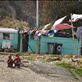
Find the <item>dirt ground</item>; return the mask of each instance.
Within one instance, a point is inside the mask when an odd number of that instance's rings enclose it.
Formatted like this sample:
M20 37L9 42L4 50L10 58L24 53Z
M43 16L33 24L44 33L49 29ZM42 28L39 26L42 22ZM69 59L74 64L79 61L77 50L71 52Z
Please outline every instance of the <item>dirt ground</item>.
M39 61L34 61L33 63L33 61L29 63L29 64L25 62L24 65L26 66L22 66L20 69L16 68L12 68L12 69L7 67L7 62L6 64L7 58L7 56L3 55L1 55L0 58L0 82L82 82L74 78L71 74L72 73L70 73L66 70L62 68L58 67L57 66L46 63L43 63Z

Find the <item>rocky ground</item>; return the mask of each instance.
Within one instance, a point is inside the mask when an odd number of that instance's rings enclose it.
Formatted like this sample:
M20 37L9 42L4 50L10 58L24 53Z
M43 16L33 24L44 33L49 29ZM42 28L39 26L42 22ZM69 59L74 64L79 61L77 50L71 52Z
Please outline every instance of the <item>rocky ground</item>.
M0 82L82 82L74 78L75 77L70 74L72 73L70 73L66 70L62 68L55 65L50 64L41 62L39 61L33 61L28 64L28 62L24 62L23 64L25 65L23 66L19 69L15 68L11 68L13 69L7 67L7 62L6 64L7 58L7 56L3 55L1 55L0 58Z

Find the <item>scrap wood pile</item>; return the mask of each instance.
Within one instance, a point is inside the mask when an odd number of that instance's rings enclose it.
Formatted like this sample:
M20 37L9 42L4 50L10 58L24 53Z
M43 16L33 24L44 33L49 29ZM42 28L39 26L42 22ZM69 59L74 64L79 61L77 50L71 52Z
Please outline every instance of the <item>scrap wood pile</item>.
M33 54L29 54L31 55L27 55L23 56L23 58L28 60L31 61L37 61L48 62L57 63L55 62L64 63L71 64L72 65L79 68L82 68L82 56L79 56L79 57L75 55L67 55L63 56L59 55L43 55Z
M29 55L24 57L25 59L35 61L41 61L48 62L57 61L61 61L61 56L53 55L36 55L32 54L34 55Z

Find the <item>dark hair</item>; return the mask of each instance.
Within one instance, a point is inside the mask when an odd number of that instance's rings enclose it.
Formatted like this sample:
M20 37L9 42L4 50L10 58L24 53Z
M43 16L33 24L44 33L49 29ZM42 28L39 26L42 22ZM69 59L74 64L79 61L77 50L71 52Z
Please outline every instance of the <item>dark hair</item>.
M11 59L12 56L10 54L8 58Z

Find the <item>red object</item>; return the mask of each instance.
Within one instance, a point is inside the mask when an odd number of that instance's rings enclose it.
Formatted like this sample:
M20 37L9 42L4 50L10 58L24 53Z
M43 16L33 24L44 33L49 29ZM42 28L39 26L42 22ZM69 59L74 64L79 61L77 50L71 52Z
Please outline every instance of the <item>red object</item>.
M64 24L59 24L54 27L55 30L62 30L66 29L75 28L75 27L66 23L62 23Z
M15 67L21 68L20 67L21 61L21 57L20 59L19 55L16 55L16 58L14 60Z
M17 55L16 54L16 59L15 57L14 62L17 62L15 63L20 62L21 62L21 58Z

